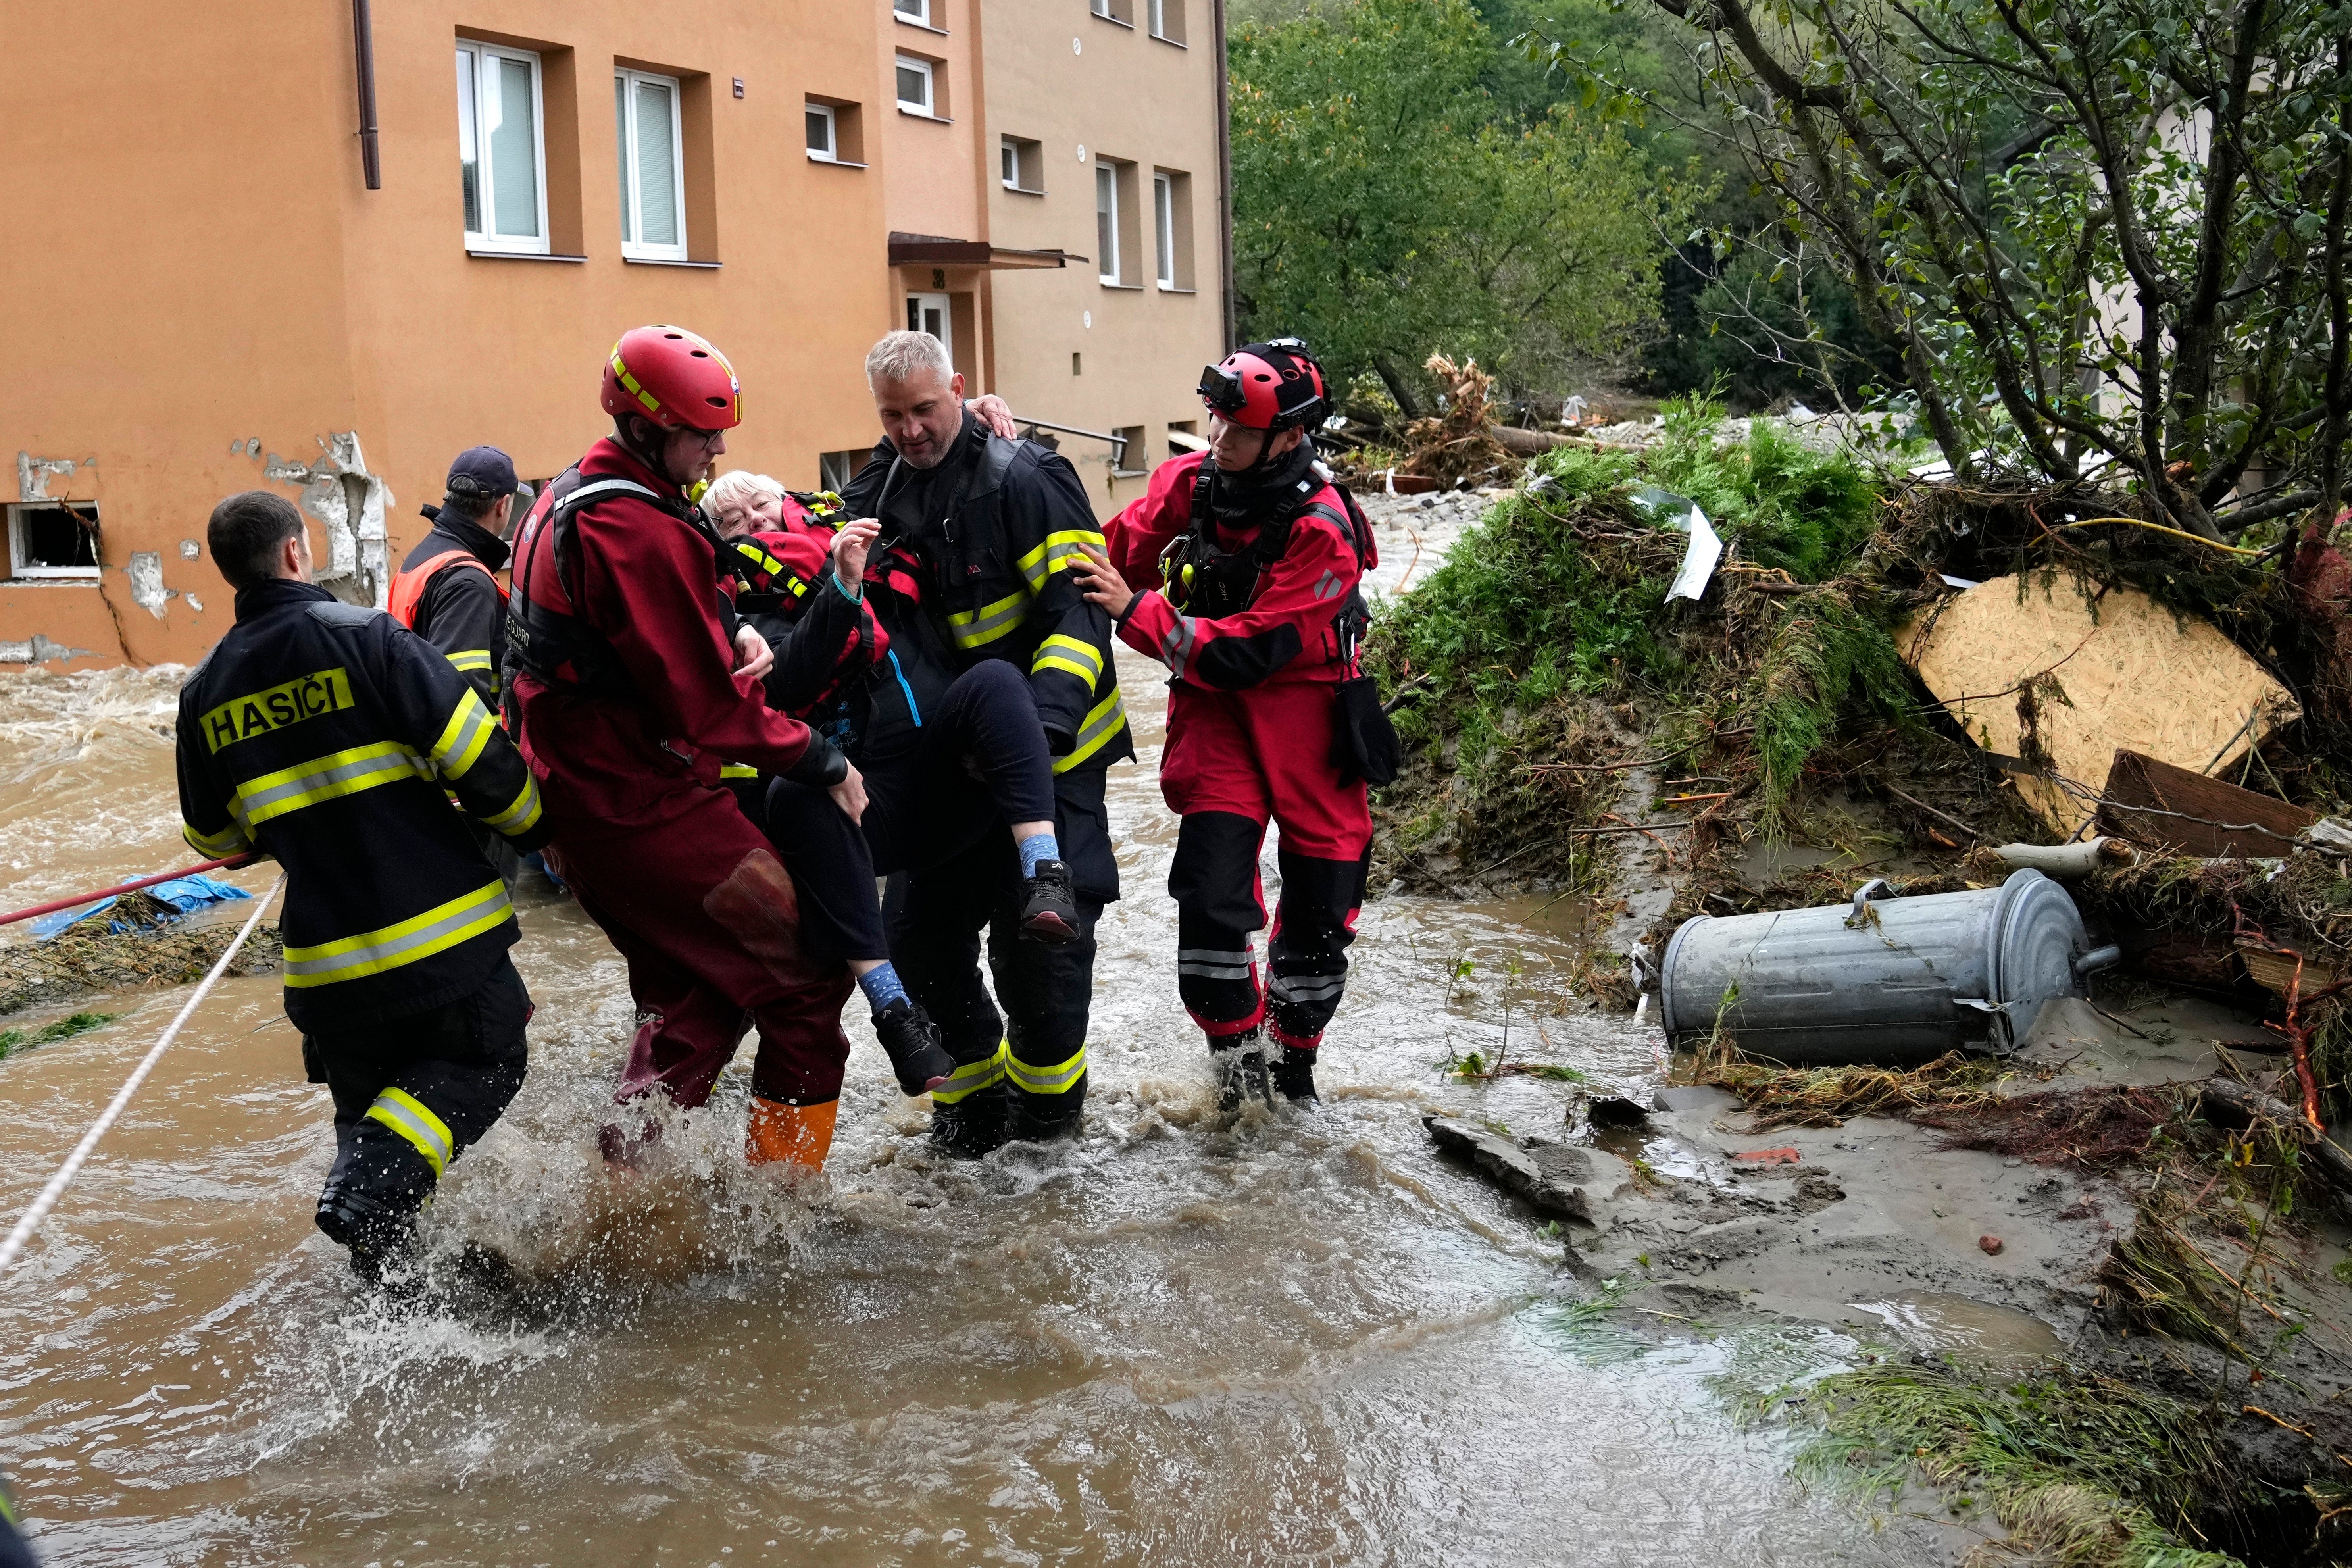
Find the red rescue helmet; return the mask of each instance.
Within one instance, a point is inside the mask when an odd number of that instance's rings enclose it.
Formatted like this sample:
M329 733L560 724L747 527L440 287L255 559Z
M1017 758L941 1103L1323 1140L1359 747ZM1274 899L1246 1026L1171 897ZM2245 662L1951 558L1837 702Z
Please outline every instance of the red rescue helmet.
M1321 417L1328 408L1322 371L1303 341L1295 337L1245 345L1217 365L1204 368L1198 391L1207 407L1231 423L1249 428L1276 431L1309 425Z
M632 330L618 339L608 359L603 374L602 407L611 416L637 415L666 429L724 430L740 424L740 385L726 357L702 337L680 328L657 324Z

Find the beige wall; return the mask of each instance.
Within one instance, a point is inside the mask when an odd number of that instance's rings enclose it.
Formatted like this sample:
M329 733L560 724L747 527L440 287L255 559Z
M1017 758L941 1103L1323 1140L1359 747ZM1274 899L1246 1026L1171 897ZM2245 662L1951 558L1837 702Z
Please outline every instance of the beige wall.
M677 321L716 340L743 379L745 418L727 459L814 485L819 451L867 445L875 434L859 362L895 311L883 209L885 148L866 171L814 164L805 155L801 107L808 91L860 100L871 131L880 15L827 0L730 0L664 8L605 0L474 0L374 6L383 188L367 191L360 175L349 8L229 0L198 8L93 0L12 16L11 47L47 62L0 85L0 170L11 190L60 194L42 244L9 247L5 293L42 331L16 334L0 392L0 454L73 458L79 470L50 493L100 500L105 569L100 587L0 583L0 654L37 636L89 655L57 666L194 659L231 624L230 596L207 559L183 558L217 498L320 458L322 437L354 431L385 523L393 564L419 534L450 456L477 441L505 446L528 478L557 472L603 430L595 387L604 355L621 330L649 321ZM464 248L452 49L459 30L548 46L550 205L570 186L582 262L470 258ZM717 269L628 264L621 257L610 72L616 58L706 77L701 199L694 173L698 92L688 83L688 240ZM145 552L158 555L167 596L150 609L133 601L129 567ZM567 114L553 89L566 49L574 84Z
M877 436L860 363L876 335L904 320L905 294L936 289L955 298L959 364L1026 416L1097 430L1141 426L1140 464L1165 458L1167 423L1201 417L1191 386L1220 346L1212 0L1186 0L1189 49L1090 16L1087 0L933 0L936 32L897 22L889 0L709 0L661 8L614 0L418 0L373 7L383 188L361 178L349 8L224 0L204 7L88 0L11 14L11 51L43 65L0 80L0 174L29 221L0 268L17 321L0 388L0 455L73 461L71 475L34 475L55 496L99 501L103 570L99 586L0 581L0 667L63 647L52 668L194 660L232 624L230 595L197 546L211 505L229 491L265 484L378 538L344 543L396 567L456 451L483 441L506 447L527 479L553 475L605 429L595 385L609 344L632 324L677 321L717 341L743 379L745 418L722 462L814 486L820 452L866 447ZM460 34L542 52L551 238L579 261L475 258L464 246L453 49ZM1137 289L1105 288L1087 263L1061 270L893 268L886 246L891 229L1096 256L1092 160L1098 153L1153 167L1192 174L1191 294L1152 286L1145 210ZM622 258L610 72L616 61L683 79L690 257L717 267L641 265ZM801 116L808 96L855 106L864 169L809 161ZM892 60L903 48L942 61L948 126L898 114ZM1044 147L1045 195L1008 194L997 176L1000 133L1035 139ZM1111 486L1104 447L1062 439L1105 513L1142 489L1139 479Z
M1093 15L1085 0L989 0L984 47L990 155L1006 134L1040 142L1044 195L1024 195L990 182L991 237L1001 247L1060 247L1095 259L1057 271L998 272L992 282L997 388L1021 414L1098 431L1141 426L1146 444L1129 464L1147 469L1168 457L1167 425L1203 417L1194 389L1202 365L1222 356L1215 65L1211 0L1182 0L1185 47L1149 35L1147 0L1133 0L1131 27ZM1139 208L1129 214L1132 288L1107 286L1098 279L1094 163L1104 157L1134 164ZM1179 281L1189 276L1193 292L1164 292L1154 282L1150 174L1158 167L1190 174L1191 246ZM1105 516L1143 490L1143 479L1112 479L1105 447L1066 436L1061 441Z

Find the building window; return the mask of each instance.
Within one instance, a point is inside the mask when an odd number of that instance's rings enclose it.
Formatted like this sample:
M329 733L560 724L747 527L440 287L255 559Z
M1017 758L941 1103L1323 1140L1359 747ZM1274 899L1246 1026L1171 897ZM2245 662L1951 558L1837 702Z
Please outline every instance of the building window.
M1154 192L1157 280L1162 289L1172 289L1176 287L1173 183L1171 175L1163 172L1154 174L1153 184Z
M1131 27L1133 24L1133 0L1090 0L1090 7L1093 15Z
M465 235L467 248L545 254L549 252L542 117L541 64L539 55L468 41L456 47L456 60Z
M1119 219L1117 170L1111 163L1100 160L1096 166L1098 269L1100 280L1107 284L1116 284L1120 280L1119 247Z
M1161 289L1190 291L1195 288L1190 174L1163 169L1153 172L1156 280Z
M1207 450L1207 443L1198 435L1198 422L1194 420L1171 421L1167 427L1170 457L1181 457L1192 452Z
M678 82L676 79L621 69L614 76L623 256L658 260L684 260L688 256L685 214L685 186Z
M894 0L894 13L899 18L925 26L932 26L931 0Z
M839 158L835 110L832 105L813 102L804 104L807 155L812 159L824 162L838 162Z
M1149 30L1151 36L1171 43L1183 44L1186 37L1184 0L1148 0Z
M820 487L836 494L846 490L856 475L874 456L873 449L869 447L820 453Z
M932 61L902 54L896 57L896 79L898 107L908 112L927 116L936 116L935 68Z
M96 582L101 574L97 553L98 507L96 502L37 502L7 506L11 576L16 579Z
M1035 141L1007 136L1001 140L1001 170L1003 187L1026 194L1043 194L1045 187L1043 176L1044 155L1041 143Z
M1136 477L1146 473L1145 426L1114 427L1111 433L1120 439L1113 446L1113 477Z

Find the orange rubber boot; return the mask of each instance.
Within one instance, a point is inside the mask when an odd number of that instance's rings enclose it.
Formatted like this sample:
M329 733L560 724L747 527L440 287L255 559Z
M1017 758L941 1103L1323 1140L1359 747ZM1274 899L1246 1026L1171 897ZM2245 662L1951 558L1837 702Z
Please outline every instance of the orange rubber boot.
M823 1169L833 1140L838 1107L838 1100L805 1106L796 1106L755 1096L751 1100L746 1147L747 1163L756 1165L787 1162L813 1171Z

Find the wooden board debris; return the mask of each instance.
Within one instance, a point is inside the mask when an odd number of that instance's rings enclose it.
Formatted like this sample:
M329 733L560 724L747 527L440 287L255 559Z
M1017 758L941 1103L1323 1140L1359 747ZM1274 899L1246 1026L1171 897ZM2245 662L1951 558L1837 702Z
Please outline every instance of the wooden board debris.
M2284 856L2292 850L2300 834L2316 820L2315 813L2129 750L2118 750L2107 775L2096 820L2104 830L2148 846L2169 846L2171 853L2210 858Z
M2298 715L2291 694L2210 623L2179 616L2137 590L2115 586L2090 595L2068 574L2048 572L1992 579L1933 606L1902 630L1905 659L1977 743L2010 763L2024 800L2069 837L2091 821L2092 801L2118 749L2135 751L2203 775L2225 771L2273 729ZM2078 787L2063 789L2052 773Z

